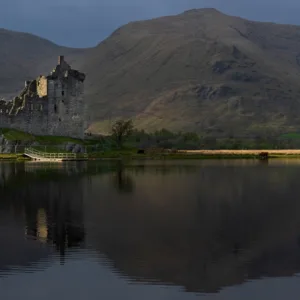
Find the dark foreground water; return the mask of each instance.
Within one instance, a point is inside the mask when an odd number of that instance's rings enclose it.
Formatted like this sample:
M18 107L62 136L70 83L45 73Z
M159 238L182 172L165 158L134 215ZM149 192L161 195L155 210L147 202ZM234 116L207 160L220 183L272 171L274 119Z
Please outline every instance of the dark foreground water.
M53 165L30 163L21 164L0 163L0 299L8 300L31 299L65 299L69 300L120 299L152 299L231 299L254 300L299 299L300 289L300 195L300 161L240 161L215 161L153 162L124 165L117 163L78 163Z

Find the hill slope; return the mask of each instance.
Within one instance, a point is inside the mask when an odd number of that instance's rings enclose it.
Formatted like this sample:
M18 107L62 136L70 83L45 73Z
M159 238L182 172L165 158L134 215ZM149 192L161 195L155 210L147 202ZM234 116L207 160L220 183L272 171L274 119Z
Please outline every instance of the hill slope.
M56 63L58 55L67 55L70 62L74 62L81 57L85 50L68 48L59 46L49 41L30 34L6 30L0 28L0 97L16 95L19 90L23 88L25 80L30 80L41 74L47 73L52 70Z
M87 90L94 121L101 121L120 116L134 116L139 127L150 129L165 127L175 130L193 130L214 135L249 135L287 132L300 129L300 120L298 112L300 108L300 89L298 84L300 77L300 27L294 26L254 22L225 15L213 9L199 9L185 12L179 15L131 23L120 28L93 50L82 64L82 69L88 73ZM103 129L107 123L99 122L90 127L95 130Z
M137 126L149 130L165 127L172 130L187 130L217 136L226 135L243 136L247 135L278 134L287 132L300 131L300 89L298 85L300 77L300 26L282 25L254 22L223 14L213 9L200 9L188 11L178 15L131 23L120 28L93 49L79 50L61 47L43 39L26 34L0 30L0 95L11 94L22 87L24 81L51 70L56 61L57 55L66 55L69 63L87 74L86 92L93 123L90 127L92 131L102 132L108 130L111 119L119 117L133 117Z

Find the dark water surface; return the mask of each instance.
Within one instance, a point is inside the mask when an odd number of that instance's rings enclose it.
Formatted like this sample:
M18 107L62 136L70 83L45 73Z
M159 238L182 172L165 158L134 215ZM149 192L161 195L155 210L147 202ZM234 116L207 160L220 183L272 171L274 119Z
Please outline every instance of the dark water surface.
M208 161L144 162L126 165L116 162L56 164L18 163L0 163L0 299L8 300L31 299L65 299L69 300L86 299L144 299L233 299L254 300L299 299L300 289L300 195L300 160L275 160L268 163L256 161Z

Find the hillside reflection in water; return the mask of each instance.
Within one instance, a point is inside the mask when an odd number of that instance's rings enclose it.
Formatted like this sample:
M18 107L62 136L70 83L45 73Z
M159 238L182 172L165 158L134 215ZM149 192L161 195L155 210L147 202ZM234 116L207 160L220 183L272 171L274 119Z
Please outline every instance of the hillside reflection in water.
M297 274L300 270L300 184L300 164L292 161L287 164L283 161L264 163L256 161L201 161L197 162L155 162L123 164L118 162L80 163L57 165L0 163L0 296L4 299L18 299L22 294L30 295L30 299L53 299L64 295L71 299L98 299L103 296L112 299L213 299L249 299L262 296L266 299L295 299L300 290Z

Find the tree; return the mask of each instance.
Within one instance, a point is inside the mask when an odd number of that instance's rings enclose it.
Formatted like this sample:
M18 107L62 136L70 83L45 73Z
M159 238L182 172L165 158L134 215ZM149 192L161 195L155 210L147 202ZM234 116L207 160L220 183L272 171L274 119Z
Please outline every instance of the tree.
M122 148L123 145L125 140L133 133L134 128L133 123L131 119L127 120L118 120L113 124L112 129L112 135L116 143L119 148Z

